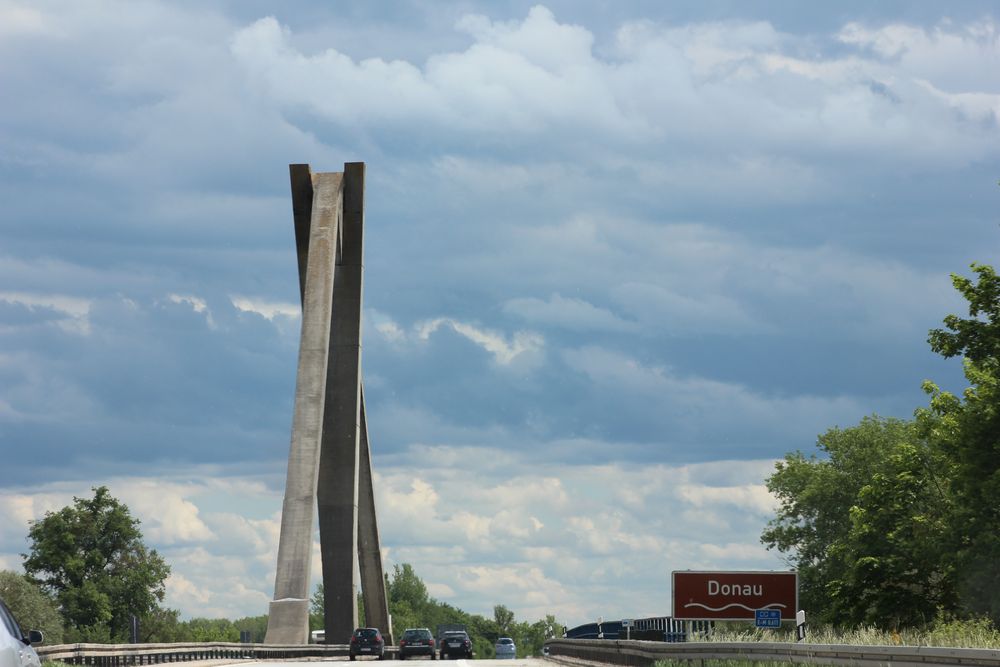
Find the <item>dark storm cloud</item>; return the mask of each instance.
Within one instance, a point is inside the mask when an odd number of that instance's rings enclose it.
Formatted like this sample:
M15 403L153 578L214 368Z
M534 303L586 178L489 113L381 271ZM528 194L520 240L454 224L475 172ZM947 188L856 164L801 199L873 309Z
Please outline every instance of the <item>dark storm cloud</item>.
M201 313L188 302L177 298L151 303L122 296L92 302L86 318L69 331L54 322L43 329L21 326L2 334L5 348L20 351L6 362L5 405L8 410L0 438L38 457L13 463L25 480L40 474L36 460L47 467L58 462L73 477L87 475L87 465L131 463L138 468L152 461L185 461L205 464L281 458L286 450L291 387L294 371L286 362L295 355L293 337L282 337L273 326L257 314L238 311L226 300L207 300Z
M326 6L297 5L271 17L248 3L209 13L190 4L115 6L114 21L97 21L93 12L30 10L0 50L24 65L1 72L3 87L25 103L2 112L2 316L3 435L66 462L279 460L285 455L297 341L297 291L285 165L304 161L323 171L360 158L369 164L366 303L403 335L393 340L367 323L365 358L371 426L389 455L423 442L562 451L563 442L637 461L773 455L808 444L817 432L877 410L904 416L919 402L922 377L955 381L958 369L938 363L922 343L927 330L958 305L945 275L997 247L991 213L997 134L989 120L997 84L989 25L967 5L949 24L927 6L796 9L777 17L755 4L675 5L647 13L617 5L435 9L412 3L391 14L375 4L332 13Z

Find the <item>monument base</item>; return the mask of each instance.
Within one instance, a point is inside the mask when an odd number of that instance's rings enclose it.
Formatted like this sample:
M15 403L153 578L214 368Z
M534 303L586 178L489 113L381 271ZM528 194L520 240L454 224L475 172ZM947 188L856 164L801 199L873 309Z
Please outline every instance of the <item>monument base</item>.
M269 603L269 615L264 644L270 644L300 645L309 643L309 599L286 598L279 600L274 600Z

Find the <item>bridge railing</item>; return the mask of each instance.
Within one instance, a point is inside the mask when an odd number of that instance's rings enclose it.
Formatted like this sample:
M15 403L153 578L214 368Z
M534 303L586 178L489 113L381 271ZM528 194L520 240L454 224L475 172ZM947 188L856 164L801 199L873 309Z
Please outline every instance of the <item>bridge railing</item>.
M728 643L695 642L685 643L670 643L650 641L577 639L553 639L546 642L549 656L557 659L563 657L633 667L648 667L658 661L678 661L731 660L758 662L779 662L868 667L887 665L894 667L930 667L939 666L1000 667L1000 650L932 647L878 646L738 642Z
M67 644L35 647L42 661L58 661L76 665L92 665L96 667L120 667L200 660L225 659L248 659L273 660L317 657L321 658L346 657L349 653L348 645L327 645L323 644L289 645L214 642L200 643L101 644ZM386 658L394 656L397 647L385 647Z

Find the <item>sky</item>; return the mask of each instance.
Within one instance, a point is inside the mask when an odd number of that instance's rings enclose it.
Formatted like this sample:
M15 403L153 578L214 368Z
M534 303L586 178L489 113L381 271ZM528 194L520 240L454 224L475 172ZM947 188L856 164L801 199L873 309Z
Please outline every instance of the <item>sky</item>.
M261 2L0 0L0 569L20 570L29 523L104 484L139 518L144 537L172 566L165 603L190 618L263 615L271 598L291 422L300 317L288 164L310 163L314 171L341 171L345 162L367 163L363 373L385 568L410 562L436 599L487 616L501 603L529 622L552 614L569 626L597 619L668 615L672 569L786 569L758 540L776 507L765 480L786 452L814 453L817 435L874 414L906 418L925 402L922 380L962 389L960 361L939 359L926 345L927 331L964 306L948 277L977 261L994 265L1000 245L1000 19L994 2L474 2Z

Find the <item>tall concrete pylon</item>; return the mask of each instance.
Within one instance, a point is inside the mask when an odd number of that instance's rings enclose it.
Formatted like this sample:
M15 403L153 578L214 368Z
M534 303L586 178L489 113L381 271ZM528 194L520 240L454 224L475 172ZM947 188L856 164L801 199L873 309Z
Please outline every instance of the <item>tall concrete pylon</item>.
M361 315L362 311L365 163L346 163L343 173L312 173L309 165L290 164L290 174L301 299L303 311L291 440L280 531L274 600L270 603L266 644L303 644L309 642L309 591L314 507L318 507L325 602L325 634L327 643L346 644L358 622L355 570L360 569L367 626L378 627L390 643L391 633L374 500L371 461L361 377Z

